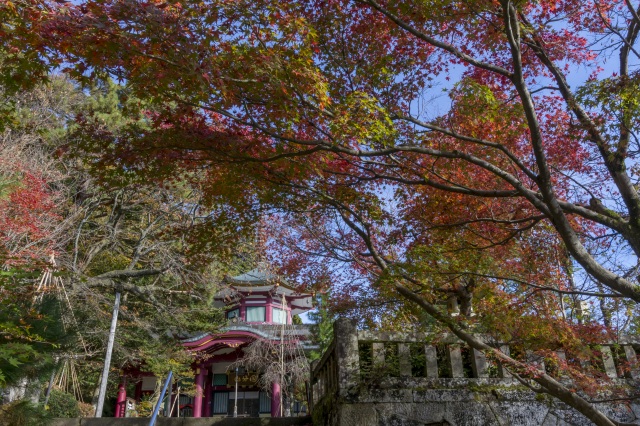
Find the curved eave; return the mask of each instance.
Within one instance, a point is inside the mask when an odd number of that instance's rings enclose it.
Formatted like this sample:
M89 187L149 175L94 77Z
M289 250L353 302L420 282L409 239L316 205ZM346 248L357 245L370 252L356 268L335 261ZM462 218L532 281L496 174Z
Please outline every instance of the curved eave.
M257 339L263 339L277 341L280 337L252 327L244 326L234 326L226 329L223 333L217 334L204 333L182 341L183 346L193 351L210 352L218 350L224 347L229 348L239 348ZM287 340L292 339L304 339L304 333L296 333L297 335L291 336L287 336Z
M190 346L200 344L203 339L223 339L227 336L244 336L254 338L254 339L259 337L269 339L270 337L268 334L254 328L246 326L235 326L226 328L222 333L217 334L205 333L186 339L182 341L183 345Z

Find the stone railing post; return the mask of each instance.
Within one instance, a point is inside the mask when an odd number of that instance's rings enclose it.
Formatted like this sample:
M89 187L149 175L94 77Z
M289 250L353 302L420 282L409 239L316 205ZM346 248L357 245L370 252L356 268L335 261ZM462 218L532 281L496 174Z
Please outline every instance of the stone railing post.
M566 352L563 350L559 350L555 352L557 356L559 361L563 363L566 363L567 359L566 356ZM562 373L561 369L559 375L567 375L563 373Z
M372 345L372 357L374 366L379 367L384 365L385 361L385 350L384 343L378 342L374 342Z
M510 372L506 369L502 363L503 362L498 362L498 369L499 377L505 379L512 378L512 376ZM510 349L508 345L501 345L499 349L502 352L508 356L510 356Z
M631 378L636 379L640 379L640 372L638 368L639 367L636 353L634 349L631 345L628 344L623 346L624 351L625 355L630 367L630 374Z
M488 369L487 365L488 365L486 357L484 353L473 348L471 348L472 354L472 367L473 373L476 378L483 378L488 377Z
M398 346L399 370L400 376L405 377L412 377L412 369L410 347L407 343L399 343Z
M435 346L429 345L425 345L426 369L426 376L429 378L438 378L437 350Z
M613 354L610 346L606 345L602 345L600 349L602 360L605 372L609 378L617 378L617 371L615 363L614 364Z
M528 362L534 364L538 370L539 370L545 373L546 369L544 361L544 358L536 354L532 351L526 351L526 355L527 359Z
M460 346L457 344L452 344L448 346L448 360L450 365L452 378L464 378L464 371L461 350Z
M358 339L356 325L356 321L345 318L338 318L334 324L334 336L338 386L338 395L342 397L348 395L350 390L356 386L358 382L360 370L359 362Z

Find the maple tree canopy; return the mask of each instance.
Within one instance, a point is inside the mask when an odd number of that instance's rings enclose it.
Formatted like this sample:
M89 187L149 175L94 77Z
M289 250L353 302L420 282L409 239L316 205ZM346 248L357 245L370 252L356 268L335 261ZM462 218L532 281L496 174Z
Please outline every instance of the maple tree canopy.
M107 180L131 179L135 175L164 182L188 181L203 188L209 202L228 205L227 217L238 227L262 214L274 228L273 242L285 271L298 273L300 281L331 282L355 302L402 295L418 305L470 345L506 359L464 330L479 330L503 337L550 357L560 347L578 356L609 332L625 331L614 320L628 321L640 299L637 268L640 251L640 198L638 194L638 74L631 66L638 63L639 6L630 0L584 2L579 0L386 2L373 0L281 1L177 1L91 0L77 4L40 1L1 6L2 15L13 18L7 66L21 66L22 53L31 55L36 76L42 66L58 66L82 84L113 78L123 84L120 97L130 123L117 133L109 130L92 114L79 115L75 149L91 157L89 164ZM522 369L520 373L599 424L614 424L586 401L551 378ZM569 318L567 303L582 300L602 301L603 322ZM460 301L463 316L451 317L435 306L452 295ZM615 71L601 69L605 56L615 63ZM556 360L567 372L578 367ZM583 390L594 384L584 379ZM511 359L514 370L523 367Z

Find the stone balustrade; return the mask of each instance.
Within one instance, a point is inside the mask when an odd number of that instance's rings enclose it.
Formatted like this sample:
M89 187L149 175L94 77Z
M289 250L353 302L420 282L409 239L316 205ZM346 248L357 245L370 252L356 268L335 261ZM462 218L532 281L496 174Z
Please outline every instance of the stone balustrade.
M533 407L537 404L535 395L521 386L500 363L486 357L483 353L472 348L452 336L433 341L432 336L422 333L381 332L357 329L352 321L341 319L334 324L334 340L320 359L311 365L311 408L315 421L325 425L367 424L364 420L359 423L357 417L346 421L343 413L364 405L370 410L378 406L378 422L382 406L395 417L401 405L407 410L418 410L416 403L431 404L444 396L453 412L457 409L453 399L461 403L469 399L476 405L486 396L470 395L468 390L489 389L513 389L509 395ZM636 350L640 348L639 342L624 339L618 342L608 342L597 347L591 360L567 359L565 352L557 352L557 359L581 364L592 363L595 371L623 387L640 379ZM481 336L486 343L518 359L526 360L553 375L558 375L555 365L545 365L544 360L531 353L519 353L507 343L492 341L487 336ZM634 420L636 415L631 412L621 412L619 406L611 407L605 408L617 412L612 415L625 421ZM564 406L561 411L570 416L581 416ZM493 421L487 417L486 424L500 424L500 419ZM465 421L447 422L464 425ZM389 404L400 404L390 409ZM367 423L374 420L365 416Z

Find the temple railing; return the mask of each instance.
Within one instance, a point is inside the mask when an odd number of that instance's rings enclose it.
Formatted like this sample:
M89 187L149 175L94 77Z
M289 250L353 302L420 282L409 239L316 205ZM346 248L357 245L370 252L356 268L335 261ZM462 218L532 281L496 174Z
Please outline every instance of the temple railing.
M500 363L489 359L481 352L471 348L453 336L445 337L431 342L432 336L422 333L380 332L357 329L352 321L340 318L334 325L334 339L321 358L311 364L310 401L312 408L326 399L341 397L348 400L357 397L358 388L364 386L383 388L402 388L411 387L422 388L455 386L478 384L518 384ZM625 338L617 342L609 342L598 346L594 352L595 356L591 360L568 359L563 351L556 352L557 359L583 366L591 363L601 375L615 381L623 382L629 379L640 379L639 362L636 351L640 349L640 340ZM517 359L525 360L540 369L555 376L557 366L545 364L544 360L532 353L519 353L507 343L491 341L486 337L479 336L488 344Z

